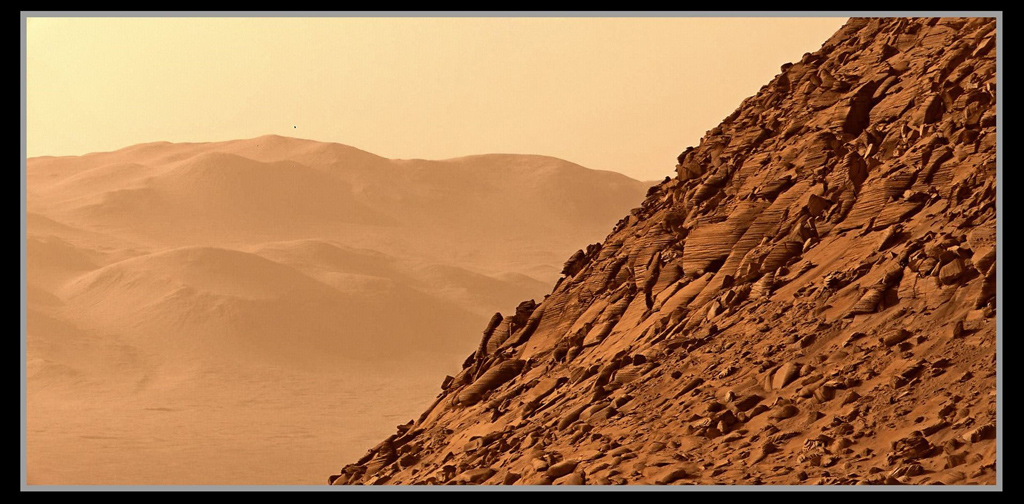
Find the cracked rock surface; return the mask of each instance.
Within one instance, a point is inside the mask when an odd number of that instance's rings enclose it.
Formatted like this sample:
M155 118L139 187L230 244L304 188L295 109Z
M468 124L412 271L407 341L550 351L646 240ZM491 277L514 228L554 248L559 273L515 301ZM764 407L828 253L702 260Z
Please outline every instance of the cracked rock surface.
M494 317L462 370L447 378L430 409L328 479L330 484L995 484L996 432L995 232L996 228L995 19L986 18L853 18L817 51L784 66L776 77L678 158L677 175L652 188L642 205L621 220L603 242L585 247L570 258L550 295Z

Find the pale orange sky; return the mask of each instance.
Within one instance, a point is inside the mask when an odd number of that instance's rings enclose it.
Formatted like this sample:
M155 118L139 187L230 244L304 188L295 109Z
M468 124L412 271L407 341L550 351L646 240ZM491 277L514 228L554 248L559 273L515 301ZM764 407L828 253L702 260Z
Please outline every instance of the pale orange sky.
M348 18L28 18L27 23L27 155L78 155L155 141L188 142L219 141L273 134L343 143L387 157L438 159L485 153L551 154L593 169L617 171L638 179L655 180L673 173L676 155L701 137L780 71L780 66L818 48L847 18Z

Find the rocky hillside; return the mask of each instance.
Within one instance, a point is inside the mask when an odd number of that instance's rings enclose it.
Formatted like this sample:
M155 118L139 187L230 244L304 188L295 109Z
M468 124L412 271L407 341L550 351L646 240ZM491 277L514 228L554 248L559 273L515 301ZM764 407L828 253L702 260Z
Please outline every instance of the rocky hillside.
M334 484L994 484L996 452L995 209L995 19L853 18L818 50L782 67L781 73L678 157L677 176L651 189L641 206L620 221L603 243L592 244L570 257L553 291L540 302L522 302L513 313L494 315L462 370L444 379L436 401L422 414L327 480Z

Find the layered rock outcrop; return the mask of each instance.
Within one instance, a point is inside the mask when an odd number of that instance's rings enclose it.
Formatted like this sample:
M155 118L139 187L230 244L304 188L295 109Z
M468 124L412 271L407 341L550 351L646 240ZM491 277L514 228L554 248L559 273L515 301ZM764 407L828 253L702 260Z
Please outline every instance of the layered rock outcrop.
M553 292L540 302L526 301L511 316L496 315L461 371L445 379L436 401L425 413L328 479L331 484L844 484L995 483L995 233L996 227L995 20L986 18L853 18L818 50L782 67L780 74L678 157L677 176L653 188L641 205L620 221L603 243L591 245L571 256Z

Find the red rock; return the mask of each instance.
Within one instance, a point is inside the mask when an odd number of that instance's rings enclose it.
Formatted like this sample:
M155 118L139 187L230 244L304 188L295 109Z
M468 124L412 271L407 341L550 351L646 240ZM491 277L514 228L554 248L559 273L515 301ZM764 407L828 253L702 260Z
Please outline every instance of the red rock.
M472 469L463 473L458 477L460 481L465 481L471 484L481 484L485 482L498 471L489 467Z
M917 484L927 480L994 484L994 453L983 444L996 433L984 417L995 412L995 328L990 319L995 291L995 65L991 50L975 51L979 43L990 44L996 23L984 18L852 18L832 39L794 64L678 157L678 177L653 188L639 207L623 218L601 245L580 250L566 261L563 279L541 303L503 328L496 323L489 340L442 392L437 410L407 434L423 447L413 468L393 473L388 483L446 481L436 470L413 474L415 468L496 466L526 472L514 484L619 483L796 483L800 482ZM502 406L514 412L494 419L507 433L468 453L446 447L466 445L465 431L488 421ZM532 365L497 381L479 382L513 353ZM491 409L450 407L458 398L491 395ZM556 454L584 458L596 446L603 457L567 468ZM927 437L973 441L982 449L964 450L947 442L938 450ZM972 473L948 478L939 469L944 462ZM534 325L528 340L518 337L527 318ZM890 452L876 452L880 444L895 440ZM537 449L550 460L528 457ZM811 445L790 441L796 436L807 438ZM959 340L940 337L950 329ZM487 481L507 481L503 473Z
M686 469L681 467L674 467L670 466L662 471L660 475L656 477L655 483L659 485L666 485L688 476Z
M883 343L887 346L892 346L903 342L910 338L912 334L908 331L902 328L898 328L891 331L883 338Z
M795 362L791 362L784 365L774 373L772 381L772 388L776 390L781 389L799 377L801 365Z
M569 459L558 463L551 466L545 471L545 475L553 479L559 478L573 472L576 468L578 464L578 461Z
M943 284L948 285L956 283L964 274L964 269L960 258L955 258L940 268L939 273L939 279Z

